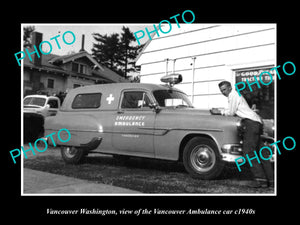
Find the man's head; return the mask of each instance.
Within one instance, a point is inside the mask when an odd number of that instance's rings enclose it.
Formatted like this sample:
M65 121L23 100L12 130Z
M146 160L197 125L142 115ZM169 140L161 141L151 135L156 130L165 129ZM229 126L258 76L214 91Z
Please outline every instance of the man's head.
M224 96L228 97L231 91L232 91L232 87L230 82L226 81L223 81L218 84L221 92Z

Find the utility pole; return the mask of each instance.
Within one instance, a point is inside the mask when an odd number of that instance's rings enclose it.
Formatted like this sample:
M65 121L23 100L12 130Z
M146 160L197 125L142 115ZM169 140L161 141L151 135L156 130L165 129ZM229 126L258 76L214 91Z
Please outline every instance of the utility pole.
M194 83L195 69L195 63L196 57L192 57L192 104L194 104Z
M168 63L169 59L167 58L165 59L166 63L166 70L165 75L168 75Z

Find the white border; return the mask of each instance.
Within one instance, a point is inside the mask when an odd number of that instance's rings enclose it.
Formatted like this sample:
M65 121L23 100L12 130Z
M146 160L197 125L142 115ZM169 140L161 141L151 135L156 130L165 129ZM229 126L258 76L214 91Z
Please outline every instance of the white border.
M61 193L44 193L46 194L40 193L24 193L24 180L23 173L24 161L23 152L21 155L21 196L185 196L189 197L200 196L277 196L277 153L275 157L274 186L274 193L228 193L203 194L194 194L196 193L188 194L171 194L167 193L161 194L149 194L145 193L139 194L121 194L115 193L109 194L93 193L83 194L79 193L73 194L65 193L59 194ZM120 25L128 25L132 26L137 25L141 26L148 25L152 26L153 24L142 23L122 24L117 23L111 24L95 24L77 23L71 24L49 23L21 23L21 51L23 51L23 27L26 26L38 26L36 25L45 26L91 26L98 26L107 25L111 26ZM24 142L23 129L23 100L22 102L23 97L24 71L23 66L24 64L22 59L21 66L21 126L21 143L23 147ZM277 76L274 83L275 87L274 90L275 94L274 105L275 119L274 117L275 123L275 140L277 140ZM276 66L277 64L277 23L270 23L275 25L276 34L275 41L275 52ZM232 24L260 24L258 23L229 23ZM227 22L223 25L228 24Z

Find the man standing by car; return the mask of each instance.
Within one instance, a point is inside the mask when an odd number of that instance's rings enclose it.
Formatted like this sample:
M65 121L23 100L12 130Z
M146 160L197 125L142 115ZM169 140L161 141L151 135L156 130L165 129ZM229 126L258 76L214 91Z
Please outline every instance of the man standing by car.
M223 81L218 84L221 92L224 96L228 97L228 109L222 110L217 109L213 108L211 111L212 114L220 114L226 116L237 116L242 118L243 138L243 152L244 156L247 154L249 158L255 157L254 151L260 148L260 136L263 130L263 126L261 118L252 110L250 108L243 96L239 96L237 92L233 90L230 82L226 81ZM255 158L251 162L252 164L251 171L253 175L254 179L248 186L257 188L262 187L267 187L273 184L273 172L269 161L261 160L260 164Z

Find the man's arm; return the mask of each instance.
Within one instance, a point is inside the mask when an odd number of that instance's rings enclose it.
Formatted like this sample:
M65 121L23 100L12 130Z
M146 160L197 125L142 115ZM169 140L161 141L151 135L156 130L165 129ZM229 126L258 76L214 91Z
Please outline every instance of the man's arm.
M222 115L228 116L232 116L236 115L236 111L237 112L240 101L240 97L237 95L231 95L228 100L228 109L225 109L222 113L221 111Z
M217 108L212 108L210 111L212 115L221 115L222 114L221 110L220 110Z

